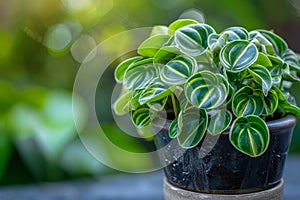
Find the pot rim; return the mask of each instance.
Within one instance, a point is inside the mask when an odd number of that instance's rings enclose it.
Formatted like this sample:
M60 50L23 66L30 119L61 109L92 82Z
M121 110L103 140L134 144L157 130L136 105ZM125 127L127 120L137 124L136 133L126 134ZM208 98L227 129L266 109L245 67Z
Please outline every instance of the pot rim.
M288 114L283 117L275 120L269 121L266 122L266 123L268 127L270 132L278 132L287 129L292 128L296 125L297 121L297 117L295 115L291 114ZM160 128L167 129L170 125L172 121L170 120L166 120L164 124L165 125L160 126ZM229 134L231 128L231 124L225 131L220 134ZM156 126L155 123L152 125Z
M291 128L295 126L297 122L297 117L295 115L291 114L287 114L287 115L279 119L274 120L270 121L267 122L267 125L271 133L272 132L277 132L286 129Z

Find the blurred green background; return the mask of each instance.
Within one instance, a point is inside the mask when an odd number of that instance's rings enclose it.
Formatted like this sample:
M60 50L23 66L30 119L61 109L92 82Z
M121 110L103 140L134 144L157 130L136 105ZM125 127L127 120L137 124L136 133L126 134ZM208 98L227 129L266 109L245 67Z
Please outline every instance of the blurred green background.
M17 184L40 181L53 181L86 176L98 176L115 172L101 164L88 153L81 143L76 132L72 114L72 89L76 73L87 54L100 42L120 32L139 27L147 27L155 25L167 25L178 18L194 18L200 20L204 19L219 31L229 26L243 26L249 30L260 28L273 29L286 40L293 50L300 53L300 0L243 0L128 0L12 0L8 1L0 0L0 133L0 185ZM113 74L114 65L107 72L106 79L99 86L97 94L99 101L106 110L97 109L104 123L103 128L109 130L110 138L115 141L122 141L122 147L129 150L143 152L150 148L148 144L123 134L114 124L110 108L110 100L102 97L111 95L111 85L114 85ZM294 136L291 148L291 153L300 153L300 124L298 123ZM119 49L125 48L134 39L129 36L127 41L107 48L113 53L117 53ZM300 102L300 85L294 85L291 92L296 95L296 99ZM127 162L125 158L121 156L117 162L123 163ZM140 164L132 160L129 164L134 165ZM110 152L109 156L113 157L114 152Z

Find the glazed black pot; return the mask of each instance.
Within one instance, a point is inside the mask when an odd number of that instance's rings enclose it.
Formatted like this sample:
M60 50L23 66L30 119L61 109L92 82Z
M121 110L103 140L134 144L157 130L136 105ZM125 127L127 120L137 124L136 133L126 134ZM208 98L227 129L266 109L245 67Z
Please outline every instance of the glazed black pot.
M268 122L267 124L270 131L270 142L268 148L264 154L259 157L253 158L242 153L233 147L229 140L229 132L225 131L218 137L207 134L202 142L195 147L190 149L184 149L178 145L178 142L169 138L168 133L169 122L160 130L156 136L155 140L157 148L161 149L160 154L161 161L165 163L166 167L164 169L168 182L175 186L188 190L204 193L229 194L234 194L254 192L264 190L272 187L279 183L282 177L285 163L292 135L296 122L296 118L292 115L288 115L281 119Z

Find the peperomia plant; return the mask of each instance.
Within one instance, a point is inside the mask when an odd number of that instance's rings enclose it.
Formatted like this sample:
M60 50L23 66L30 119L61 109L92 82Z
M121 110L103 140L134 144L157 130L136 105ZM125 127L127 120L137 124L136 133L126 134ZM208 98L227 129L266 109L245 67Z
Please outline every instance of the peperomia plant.
M120 115L130 112L133 122L138 128L142 128L150 124L152 120L162 112L166 112L168 119L172 121L169 128L169 134L171 138L177 138L180 145L185 148L191 148L197 145L206 133L216 136L230 128L229 137L231 144L240 151L252 157L259 156L264 153L268 146L270 135L266 121L280 118L290 112L300 118L300 110L295 104L295 99L285 90L294 82L300 82L297 74L300 70L299 60L296 54L289 48L283 39L271 31L261 30L248 31L241 27L232 27L218 33L209 25L190 20L177 20L168 27L159 26L154 28L151 36L142 43L137 51L140 56L130 58L122 62L115 70L115 80L123 85L123 92L114 105L115 112Z

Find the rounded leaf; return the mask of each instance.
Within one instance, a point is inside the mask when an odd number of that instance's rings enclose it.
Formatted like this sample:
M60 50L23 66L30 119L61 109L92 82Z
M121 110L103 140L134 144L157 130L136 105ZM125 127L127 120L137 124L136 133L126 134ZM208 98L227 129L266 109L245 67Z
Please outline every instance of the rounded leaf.
M230 141L234 147L243 153L244 153L252 157L257 157L263 154L266 150L268 146L270 138L268 128L265 122L260 118L256 116L250 115L251 116L241 117L236 119L233 124L230 133Z
M143 89L135 89L137 90L133 90L131 99L130 100L130 104L129 106L130 110L135 110L139 108L140 106L141 108L141 106L139 102L139 98L141 94L143 91Z
M220 106L225 102L229 92L229 87L228 83L224 77L220 74L215 74L209 71L201 71L191 76L187 81L185 85L185 95L191 104L200 108L208 109L212 109Z
M170 36L168 35L155 35L147 39L139 46L138 50L138 54L139 54L145 57L153 57L158 50L169 40Z
M284 62L289 65L290 69L296 71L296 72L300 72L300 65L297 55L291 50L289 49L284 53L283 58Z
M288 48L287 44L286 43L281 37L274 33L270 31L264 30L256 30L260 33L271 43L277 55L281 57L284 54Z
M279 100L277 93L275 90L271 89L268 93L268 95L264 97L264 109L263 114L266 115L271 115L276 111L278 106Z
M300 78L298 77L297 72L293 71L288 71L290 72L283 72L283 79L287 81L299 83L300 82Z
M156 78L144 89L139 97L139 103L142 105L146 103L157 101L164 98L165 97L172 93L168 86L163 83L157 78Z
M169 128L169 135L171 139L172 137L172 139L177 137L178 136L180 132L179 133L178 118L175 118L172 122Z
M126 71L124 75L124 79L123 82L124 86L128 89L134 88L135 89L145 88L146 85L156 77L157 77L157 70L154 65L153 62L153 58L148 58L150 59L146 59L138 61L132 64Z
M228 41L231 42L229 41L240 40L247 40L249 39L249 35L247 30L245 28L239 27L231 27L226 29L221 33L227 33L229 36Z
M189 25L179 29L175 32L175 41L179 49L184 53L189 55L196 56L200 55L204 53L208 47L208 39L209 35L215 33L215 31L211 26L204 24L192 24L194 25Z
M217 43L220 36L219 34L214 33L212 34L208 37L208 47L211 49L209 50L213 50L216 46Z
M169 25L169 32L168 30L169 35L174 35L175 31L185 26L193 24L198 24L198 22L194 20L188 19L180 19L175 21Z
M256 64L263 65L261 66L269 67L273 65L271 61L268 56L260 52L259 51L258 57L255 63Z
M230 27L222 32L220 35L215 34L211 34L208 39L208 44L210 49L216 52L220 51L226 44L232 41L237 40L248 40L249 37L248 32L247 30L241 27Z
M160 25L156 25L158 26L154 26L150 34L150 36L161 35L167 35L168 33L168 27L166 26Z
M156 54L154 56L154 61L153 61L156 66L159 66L159 64L163 64L163 65L167 63L171 60L175 58L177 56L181 54L180 50L178 48L171 46L165 46L161 48L160 48Z
M166 96L165 98L159 99L159 100L147 103L147 106L149 106L149 108L153 110L158 112L163 110L167 102L168 98Z
M233 72L239 72L247 68L255 62L258 56L258 51L255 45L254 44L247 41L239 40L235 41L233 41L224 46L221 51L219 55L220 55L220 61L222 65L226 68L226 70Z
M280 57L271 55L267 55L267 56L271 62L273 66L279 65L283 65L284 63L284 62Z
M133 63L137 61L142 59L142 57L140 56L136 56L138 57L134 57L127 59L119 64L116 69L115 72L114 76L116 81L120 83L122 83L124 75L129 66Z
M211 50L217 53L225 46L229 36L229 35L230 34L224 33L220 35L216 34L211 34L208 39L208 45L210 49Z
M178 121L179 133L177 137L180 145L184 148L191 148L197 145L202 139L206 132L208 120L207 112L206 111L202 109L198 109L197 107L190 107L184 111L180 112L178 119Z
M188 78L193 74L197 66L197 63L195 59L189 56L183 55L181 55L176 57L161 68L160 77L163 82L170 85L179 85L185 83Z
M141 107L131 112L131 118L136 127L140 128L143 127L144 127L150 124L156 113L149 109L149 107Z
M217 135L221 133L226 130L229 126L232 120L232 115L229 110L223 109L219 109L221 110L213 110L209 112L208 121L208 129L207 127L208 132L212 135Z
M298 117L299 119L300 117L300 108L295 105L294 105L288 101L288 99L284 93L278 88L277 87L273 87L272 90L274 89L274 90L278 96L279 101L278 105L278 109L283 110L283 111L288 113L292 113Z
M272 77L270 73L267 68L261 65L257 64L254 64L248 68L250 73L253 77L255 81L259 83L262 87L263 92L266 97L268 93L268 92L272 86Z
M249 33L250 37L250 41L256 45L260 52L264 53L265 54L272 55L276 55L274 48L271 42L263 35L259 32L255 30Z
M131 100L132 95L132 91L130 91L126 93L119 97L113 105L113 109L117 115L123 115L129 112L130 98Z
M246 86L242 88L234 95L232 103L232 109L234 114L238 117L250 115L257 115L257 116L261 115L264 109L263 104L263 93L259 90L254 90L251 88L247 86Z

